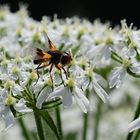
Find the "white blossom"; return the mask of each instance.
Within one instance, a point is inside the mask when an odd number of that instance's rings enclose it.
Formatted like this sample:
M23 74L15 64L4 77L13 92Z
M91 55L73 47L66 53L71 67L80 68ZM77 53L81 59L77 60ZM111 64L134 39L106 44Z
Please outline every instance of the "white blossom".
M83 80L82 85L82 86L84 89L85 90L89 88L90 92L94 92L91 90L94 90L97 94L103 101L105 103L107 103L110 97L109 96L99 83L100 82L102 82L99 80L104 79L99 77L102 77L93 72L92 68L89 68L86 73L86 76L84 76L82 82Z
M6 104L13 104L14 100L13 101L12 97L9 96L9 98L8 97L7 91L6 93L3 89L0 89L0 119L3 119L5 123L5 129L7 129L11 127L14 123L14 116L10 109L9 105ZM7 100L10 98L11 98L9 101Z
M73 96L76 102L83 112L87 113L87 112L89 108L89 102L88 100L81 89L77 87L74 87L72 90L68 87L60 87L58 88L48 96L47 100L52 99L50 98L58 97L58 96L62 97L62 101L65 108L67 108L71 106L73 101L72 100L72 96Z

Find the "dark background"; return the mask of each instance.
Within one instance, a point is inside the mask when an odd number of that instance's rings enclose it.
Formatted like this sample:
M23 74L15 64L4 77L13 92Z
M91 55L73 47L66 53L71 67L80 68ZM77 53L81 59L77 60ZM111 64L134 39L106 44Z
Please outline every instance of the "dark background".
M90 20L91 21L92 21L97 18L101 19L102 22L109 21L113 24L112 25L120 24L120 20L125 19L127 19L126 20L128 24L132 23L139 28L140 26L140 5L137 1L133 0L123 1L125 0L111 0L113 1L105 0L0 0L0 4L6 4L10 5L11 11L14 12L18 10L19 8L19 3L26 4L28 5L28 9L30 14L34 19L39 20L40 20L43 15L47 15L48 16L53 17L54 14L57 14L59 19L60 18L71 17L76 15Z

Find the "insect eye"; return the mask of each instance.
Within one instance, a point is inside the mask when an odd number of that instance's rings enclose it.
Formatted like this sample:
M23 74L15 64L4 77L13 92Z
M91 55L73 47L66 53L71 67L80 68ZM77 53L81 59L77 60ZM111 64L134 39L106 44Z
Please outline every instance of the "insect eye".
M71 59L71 57L68 53L64 53L61 58L61 63L64 65L70 63Z

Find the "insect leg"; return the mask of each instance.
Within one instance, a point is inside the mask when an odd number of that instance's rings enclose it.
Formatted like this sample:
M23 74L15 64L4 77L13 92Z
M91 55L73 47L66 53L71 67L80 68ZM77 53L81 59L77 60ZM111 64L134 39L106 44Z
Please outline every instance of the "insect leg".
M66 78L67 80L68 78L68 71L65 70L63 66L62 68L65 74Z
M62 66L59 64L57 64L55 65L58 70L60 70L60 76L63 83L62 73L61 70Z
M37 83L40 77L39 72L38 70L41 64L39 64L35 69L37 73L37 79L34 85L34 87Z
M70 74L69 69L71 66L70 64L67 68L67 76L70 77Z
M41 65L40 63L37 67L37 68L34 69L37 71L37 75L38 77L35 84L33 85L36 85L40 77L39 72L38 70L45 67L49 66L51 64L45 64L41 66Z
M49 72L50 73L50 77L53 84L53 80L51 72L54 64L51 64Z

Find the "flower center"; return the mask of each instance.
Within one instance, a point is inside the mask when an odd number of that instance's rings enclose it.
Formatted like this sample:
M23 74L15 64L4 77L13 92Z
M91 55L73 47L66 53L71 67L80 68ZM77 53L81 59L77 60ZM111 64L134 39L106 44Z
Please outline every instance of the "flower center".
M9 80L4 84L6 85L4 85L6 89L12 88L14 86L15 82L11 80Z
M130 60L126 59L124 59L123 62L124 67L128 67L131 63Z
M20 72L20 71L19 67L15 66L12 68L12 73L15 74L19 74Z
M90 78L94 77L93 76L93 70L94 69L90 68L86 71L86 75Z
M107 46L108 45L112 45L113 43L113 41L111 37L108 37L105 42Z
M9 62L9 60L5 59L1 62L1 66L7 66Z
M75 86L75 82L74 78L70 77L67 81L68 82L66 82L68 86L73 88Z
M5 100L5 105L9 106L14 104L15 102L15 98L10 95L9 94Z
M52 80L49 78L47 81L47 85L51 87L52 86L53 86Z
M33 80L37 79L37 73L34 71L33 71L30 73L29 80Z

